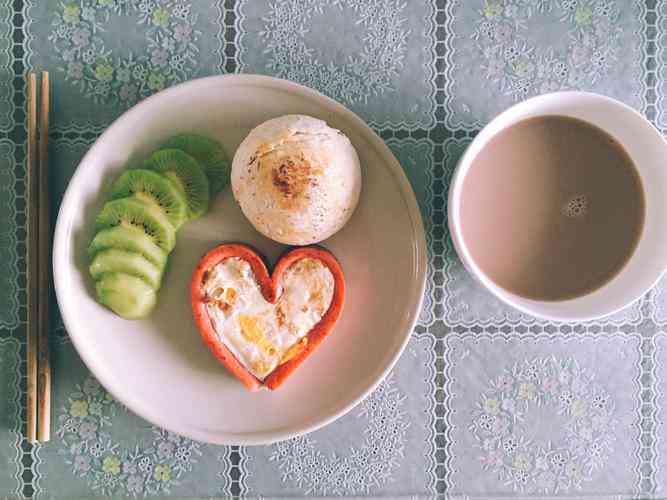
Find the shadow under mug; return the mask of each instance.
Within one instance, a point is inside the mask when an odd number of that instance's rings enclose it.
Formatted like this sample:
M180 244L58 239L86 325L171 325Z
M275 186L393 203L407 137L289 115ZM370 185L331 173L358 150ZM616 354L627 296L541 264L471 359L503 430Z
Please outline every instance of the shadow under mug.
M667 265L667 225L664 220L667 213L667 143L661 134L637 111L614 99L586 92L558 92L532 98L513 106L492 120L475 138L459 161L450 186L448 204L448 222L451 236L457 253L470 274L499 299L522 312L548 320L571 322L587 321L614 313L640 298L662 277ZM494 136L514 124L525 119L545 115L559 115L577 118L595 125L615 138L625 149L635 163L644 188L646 208L644 228L636 249L627 263L615 277L603 286L585 295L562 301L536 301L511 293L494 283L478 266L471 255L462 234L460 210L463 182L476 157Z

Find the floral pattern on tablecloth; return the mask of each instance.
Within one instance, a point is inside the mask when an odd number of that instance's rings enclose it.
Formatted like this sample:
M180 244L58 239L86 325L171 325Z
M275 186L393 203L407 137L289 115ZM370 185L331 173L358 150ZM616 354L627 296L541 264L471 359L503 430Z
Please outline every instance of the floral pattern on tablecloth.
M57 437L61 440L58 452L75 476L85 478L90 488L108 496L123 495L168 495L184 473L192 471L201 453L200 444L158 428L153 428L154 439L146 445L138 444L129 447L113 439L106 430L113 425L113 417L117 411L124 411L93 377L89 376L70 393L65 403L60 409L55 432Z
M83 95L96 101L120 102L123 107L166 87L185 80L196 66L199 48L196 43L200 33L196 28L196 16L191 11L190 5L172 0L146 0L138 2L107 0L83 0L78 3L62 3L60 10L55 13L49 40L64 64L57 69L65 74L65 80L79 89ZM144 55L121 56L112 53L101 36L112 14L130 17L146 35L148 49Z
M446 446L451 459L445 477L451 493L484 494L507 494L511 492L534 495L574 494L579 495L631 494L638 490L641 479L640 472L639 439L642 429L639 392L641 336L617 332L612 334L566 336L561 334L527 335L513 338L485 333L448 336L445 342L445 426L450 429Z
M133 497L202 497L308 496L319 493L383 496L488 495L499 494L643 497L665 493L664 364L667 295L662 284L645 299L610 318L583 325L553 325L515 312L478 287L459 264L447 232L447 189L454 163L481 125L523 96L559 88L587 89L619 98L654 120L660 130L667 130L666 82L667 0L414 0L321 1L285 0L56 0L0 1L0 111L0 173L4 195L0 195L0 285L9 292L0 302L0 347L12 346L0 359L11 359L11 371L23 368L23 340L25 200L22 73L29 70L50 70L53 84L52 157L54 212L76 164L99 133L136 101L166 86L194 77L236 71L275 74L310 85L342 101L378 130L397 156L415 190L427 230L430 266L424 307L413 338L391 378L365 405L379 405L367 413L362 405L333 425L290 443L257 448L211 446L183 440L151 426L102 394L89 395L94 383L61 329L54 342L54 437L51 443L32 447L18 440L22 422L7 425L7 478L0 473L0 495L46 498ZM541 380L558 369L571 375L570 382L546 383L557 396L530 379L534 362ZM384 429L383 419L397 425L399 440L380 436L382 465L373 457L371 443ZM582 396L568 404L565 386L573 393L574 373L590 382ZM486 426L517 435L515 441L484 435ZM599 457L580 453L589 437L602 448ZM16 420L15 406L2 404L7 397L1 390L0 414ZM607 395L607 422L596 408L598 392ZM321 481L312 466L313 459L332 473ZM514 378L511 386L497 386L503 373ZM344 482L348 465L352 476L366 483ZM190 448L187 466L179 468L186 456L176 450Z
M475 128L484 124L500 111L515 102L537 94L572 89L588 89L611 95L638 107L643 105L642 54L643 33L640 29L645 0L454 0L447 4L448 20L446 27L449 52L446 79L447 124L452 127Z
M240 71L274 75L306 85L340 101L362 115L377 127L427 127L435 121L435 87L433 66L433 2L420 0L409 3L402 0L282 0L270 1L238 0L235 11L238 20L238 42Z
M433 463L424 456L430 436L431 423L429 418L433 385L433 340L428 336L413 336L392 374L366 399L346 417L326 428L306 436L299 437L264 448L245 448L242 452L247 460L242 472L248 476L249 496L264 496L280 490L283 495L304 496L349 496L391 494L396 495L412 492L425 495L429 492L428 485Z
M523 360L504 370L502 374L489 382L472 413L470 429L474 435L482 468L498 478L511 484L513 489L522 492L531 487L544 495L581 488L584 481L591 481L593 473L603 468L613 447L613 429L616 424L614 402L610 395L591 373L581 368L574 358L559 359L551 356ZM564 417L564 442L548 442L542 446L527 438L524 425L532 405L548 408L550 412Z

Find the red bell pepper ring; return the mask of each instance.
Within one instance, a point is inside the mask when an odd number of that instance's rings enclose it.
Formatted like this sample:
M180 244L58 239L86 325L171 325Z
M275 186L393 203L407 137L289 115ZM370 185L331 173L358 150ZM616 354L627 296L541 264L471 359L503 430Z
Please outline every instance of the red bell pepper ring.
M195 322L205 343L222 364L250 390L257 390L263 386L273 390L277 389L322 342L332 331L341 314L345 297L345 283L342 269L335 257L325 249L313 246L293 249L282 256L275 267L271 276L262 258L250 247L239 244L223 244L208 252L201 260L194 272L191 283L191 300ZM203 288L203 284L208 272L225 259L237 257L246 261L251 267L265 300L273 304L278 300L278 291L283 272L292 264L303 258L311 258L319 261L329 269L334 279L334 289L331 304L320 320L306 335L307 341L301 351L289 360L279 365L262 381L249 372L218 337L208 314Z

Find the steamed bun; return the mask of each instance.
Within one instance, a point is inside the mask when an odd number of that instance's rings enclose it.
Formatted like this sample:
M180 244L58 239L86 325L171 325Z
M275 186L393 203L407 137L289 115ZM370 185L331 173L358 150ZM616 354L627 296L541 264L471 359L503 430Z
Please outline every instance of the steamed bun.
M258 231L269 238L284 244L295 245L305 245L319 242L331 236L345 225L353 213L358 202L362 183L360 163L356 151L347 137L341 132L328 126L324 121L303 115L287 115L266 121L252 130L239 147L233 159L231 181L234 196L246 217Z

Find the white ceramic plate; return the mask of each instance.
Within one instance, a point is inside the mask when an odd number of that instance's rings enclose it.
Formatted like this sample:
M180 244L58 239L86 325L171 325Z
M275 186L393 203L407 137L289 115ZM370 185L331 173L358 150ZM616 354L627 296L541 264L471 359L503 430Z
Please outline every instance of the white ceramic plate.
M418 315L425 286L427 259L423 226L414 194L398 162L380 138L354 114L337 103L305 87L273 78L247 75L209 77L179 85L148 98L120 117L94 144L76 170L62 202L55 233L53 262L56 293L65 326L82 359L106 389L134 412L158 426L195 439L218 444L261 444L288 438L317 429L346 413L378 385L393 366L408 340ZM140 321L123 320L95 302L93 283L87 273L87 246L94 233L94 219L108 197L109 187L128 162L145 156L169 137L180 132L197 132L219 138L230 156L251 129L267 119L292 112L317 116L347 134L359 153L363 170L363 188L360 203L352 219L339 233L322 244L339 258L346 277L348 293L343 315L332 335L277 392L250 393L218 363L202 342L191 315L188 284L200 256L221 242L247 242L273 261L286 248L260 236L244 218L229 189L218 195L205 218L188 223L179 231L157 307L150 318Z

